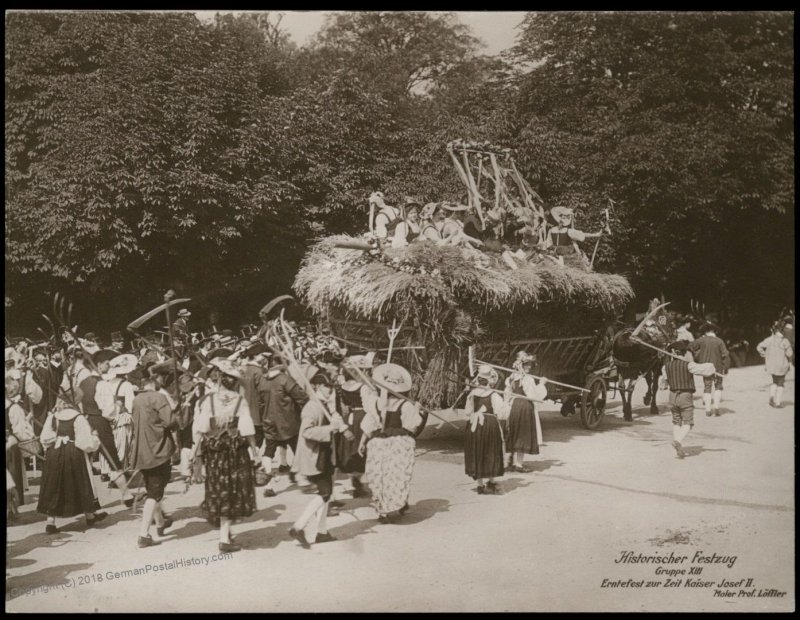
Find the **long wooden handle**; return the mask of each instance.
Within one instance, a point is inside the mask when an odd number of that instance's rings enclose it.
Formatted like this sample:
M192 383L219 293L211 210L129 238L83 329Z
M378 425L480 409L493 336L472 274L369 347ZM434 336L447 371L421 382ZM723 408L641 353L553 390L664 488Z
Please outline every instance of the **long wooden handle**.
M475 360L475 363L482 365L486 365L496 369L514 373L520 372L519 373L527 375L539 380L544 379L549 383L553 383L554 384L588 393L588 389L583 388L560 382L543 377L505 367L504 367L479 360Z

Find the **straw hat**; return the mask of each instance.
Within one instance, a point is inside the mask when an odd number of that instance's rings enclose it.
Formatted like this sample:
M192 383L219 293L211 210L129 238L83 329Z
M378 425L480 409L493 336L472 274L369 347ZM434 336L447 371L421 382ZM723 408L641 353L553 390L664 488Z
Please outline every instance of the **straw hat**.
M400 365L392 363L386 363L378 366L373 370L372 377L374 380L384 384L393 391L402 393L410 390L412 386L412 379L410 373Z
M453 212L460 212L469 210L469 206L457 203L446 202L441 206L448 211Z
M186 318L191 316L191 312L187 309L182 309L177 313L178 317Z
M574 210L570 208L561 206L551 208L550 212L553 218L557 221L563 216L570 216L570 217L574 214Z
M135 355L131 354L120 354L109 361L109 373L115 376L126 375L133 371L138 366L138 361Z
M216 368L226 375L239 379L241 379L241 375L236 364L230 360L223 358L214 358L208 364Z
M430 219L433 215L433 214L437 207L441 203L430 202L425 204L420 213L420 217L423 219Z
M476 378L483 378L487 379L488 383L488 387L494 387L499 381L499 375L495 369L488 365L479 366Z

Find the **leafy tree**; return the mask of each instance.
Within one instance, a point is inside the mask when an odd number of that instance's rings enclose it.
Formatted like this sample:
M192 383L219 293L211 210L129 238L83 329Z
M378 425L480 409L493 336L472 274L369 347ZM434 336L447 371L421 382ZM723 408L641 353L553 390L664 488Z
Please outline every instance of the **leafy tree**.
M786 275L768 268L773 259L789 263L793 250L793 83L792 16L784 13L622 14L596 13L528 14L512 60L530 68L518 77L519 94L514 115L518 147L530 156L529 169L549 201L583 207L581 225L592 227L609 197L620 203L614 215L614 244L601 244L600 264L628 272L642 295L664 293L677 299L700 298L716 304L735 303L739 296L774 304Z

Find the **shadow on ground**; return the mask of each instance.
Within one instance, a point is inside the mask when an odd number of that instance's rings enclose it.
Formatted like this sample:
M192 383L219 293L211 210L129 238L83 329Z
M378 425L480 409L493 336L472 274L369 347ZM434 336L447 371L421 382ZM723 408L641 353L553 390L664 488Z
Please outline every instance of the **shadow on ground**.
M32 596L63 586L70 588L76 587L72 580L67 578L70 573L78 571L83 571L91 567L93 563L79 563L51 567L23 575L8 578L6 582L6 601L12 600L20 596L27 595Z

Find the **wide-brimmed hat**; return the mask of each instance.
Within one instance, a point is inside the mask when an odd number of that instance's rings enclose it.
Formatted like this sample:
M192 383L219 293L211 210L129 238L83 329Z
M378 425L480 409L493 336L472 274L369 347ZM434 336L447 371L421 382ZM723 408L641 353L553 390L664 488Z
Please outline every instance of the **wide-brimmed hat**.
M555 220L557 220L561 217L566 215L573 216L575 211L571 208L562 206L557 206L550 209L550 213Z
M469 206L458 203L450 202L446 202L442 204L442 205L445 210L452 212L460 212L469 210Z
M109 373L115 375L115 376L126 375L133 371L138 366L138 361L135 355L131 354L120 354L109 361Z
M494 387L499 381L499 376L496 370L490 366L486 364L479 366L476 378L483 378L487 379L489 387Z
M406 197L404 204L404 209L408 210L409 209L415 207L422 210L422 203L417 200L410 197Z
M184 372L184 369L176 364L171 360L151 364L148 369L151 376L161 375L162 376L169 376L176 372L180 373Z
M255 357L269 352L267 347L264 343L258 342L249 346L243 351L243 355L247 357Z
M213 366L219 370L224 374L241 380L241 375L237 366L233 361L223 358L215 358L209 361L209 365Z
M180 310L177 314L178 317L187 317L191 316L191 312L187 309L186 310L185 308Z
M412 378L409 372L400 365L392 363L385 363L375 367L372 373L372 378L376 381L386 385L386 387L396 392L406 392L410 390L412 386Z
M434 202L430 202L425 204L420 213L421 219L430 219L433 215L433 214L440 205L440 203Z

